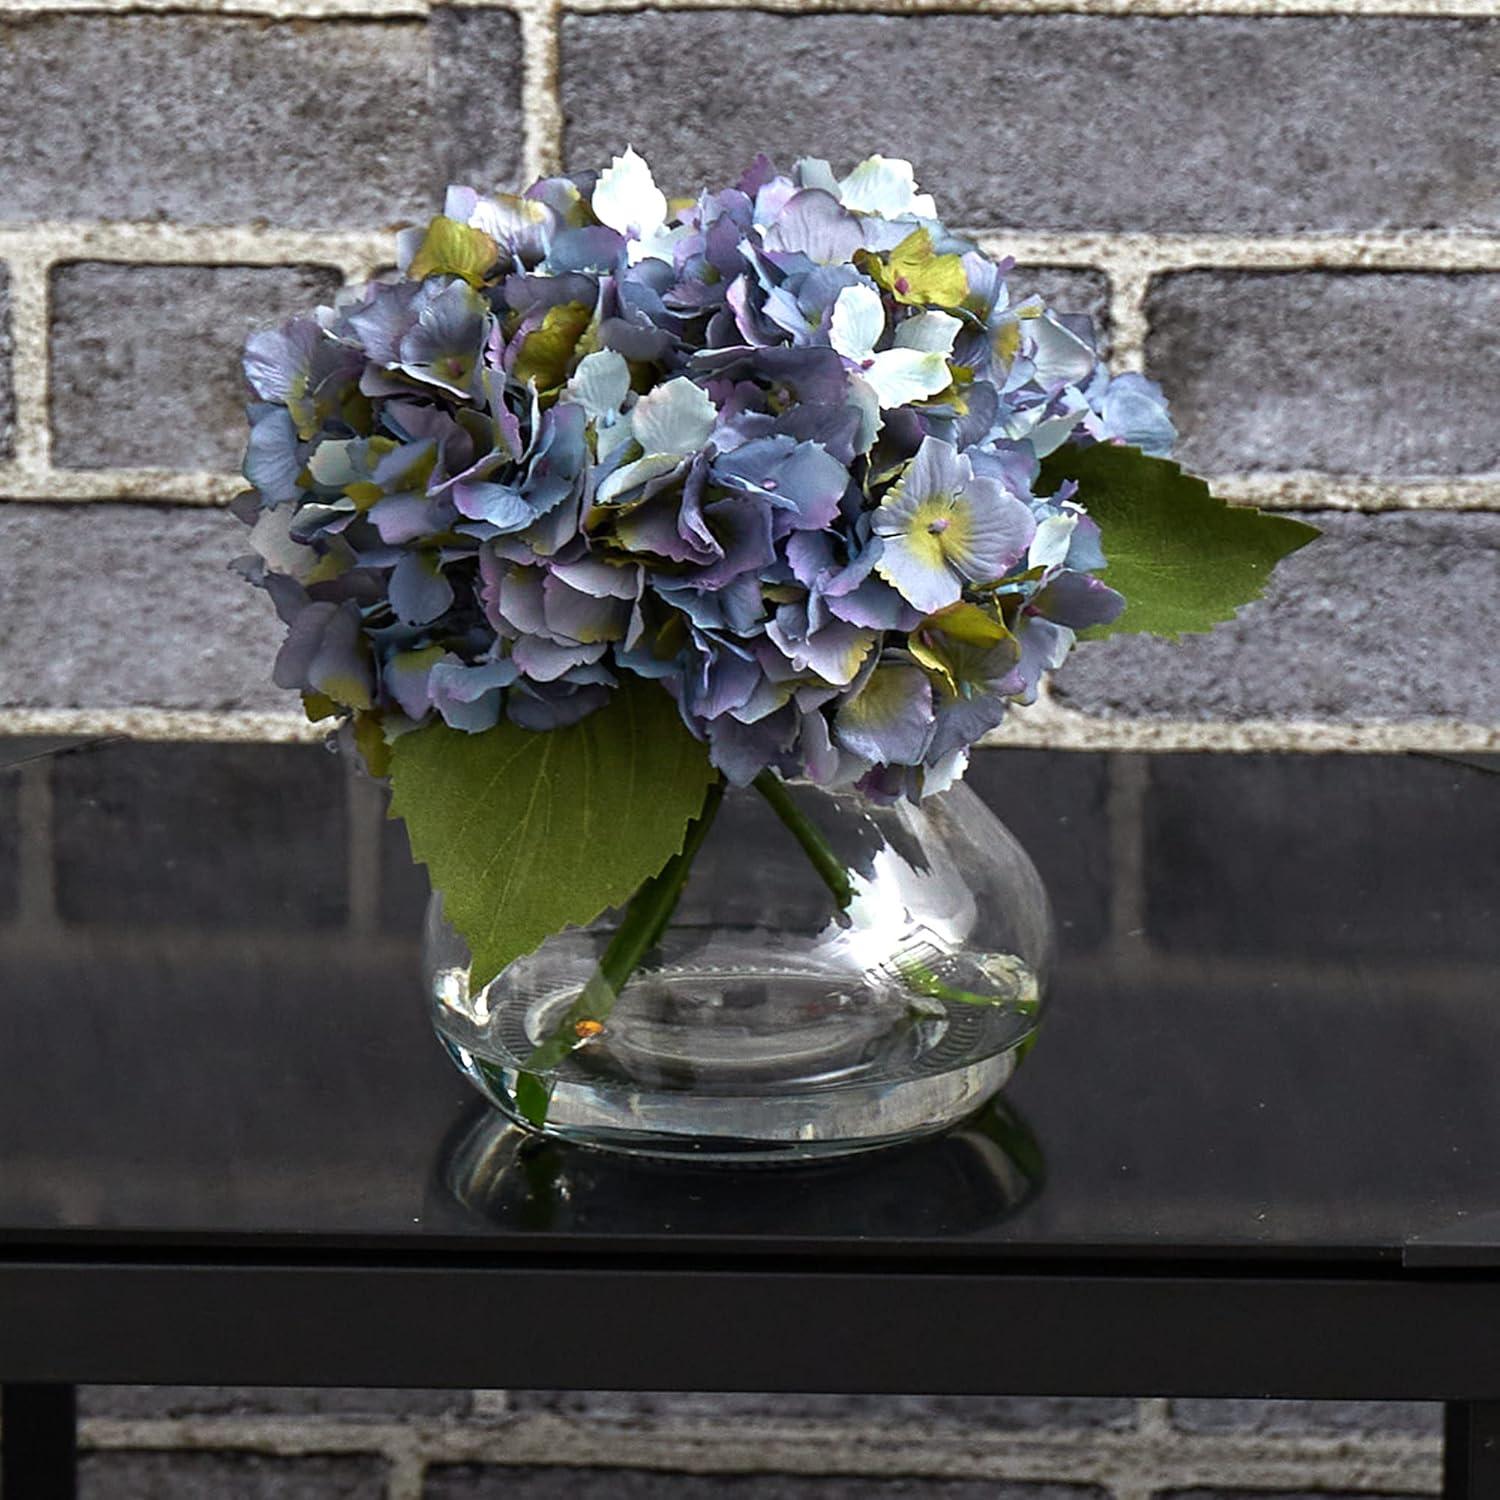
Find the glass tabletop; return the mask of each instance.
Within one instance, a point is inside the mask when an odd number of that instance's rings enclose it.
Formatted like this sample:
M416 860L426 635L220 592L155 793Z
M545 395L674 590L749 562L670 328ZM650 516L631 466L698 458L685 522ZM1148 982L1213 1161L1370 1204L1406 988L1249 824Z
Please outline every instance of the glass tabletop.
M979 753L970 780L1028 847L1052 890L1063 950L1041 1039L1000 1104L949 1136L837 1166L738 1170L631 1162L524 1138L471 1096L429 1032L418 974L417 931L426 887L375 787L319 746L8 740L0 745L0 1246L186 1246L476 1256L515 1254L803 1254L1011 1259L1399 1261L1415 1244L1458 1263L1500 1255L1500 776L1485 757L1132 754L990 750Z

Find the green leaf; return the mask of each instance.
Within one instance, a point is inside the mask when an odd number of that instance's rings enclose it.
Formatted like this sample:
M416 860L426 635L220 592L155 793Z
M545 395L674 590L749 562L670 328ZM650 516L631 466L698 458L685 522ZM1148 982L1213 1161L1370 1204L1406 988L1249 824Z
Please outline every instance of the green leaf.
M1084 448L1065 446L1042 460L1039 493L1053 493L1065 479L1080 484L1075 498L1100 525L1107 567L1101 578L1125 596L1128 605L1117 621L1082 632L1089 639L1120 633L1147 633L1171 637L1207 631L1233 617L1239 607L1259 597L1275 563L1321 534L1300 521L1218 501L1203 481L1186 473L1176 464L1115 443Z
M627 899L681 849L688 825L703 806L709 786L717 777L704 748L684 727L675 703L658 684L628 678L606 705L577 724L545 732L526 731L506 721L478 735L453 730L440 723L403 735L392 744L393 813L405 819L415 859L426 864L451 922L468 943L473 957L471 985L480 986L564 926L584 924Z

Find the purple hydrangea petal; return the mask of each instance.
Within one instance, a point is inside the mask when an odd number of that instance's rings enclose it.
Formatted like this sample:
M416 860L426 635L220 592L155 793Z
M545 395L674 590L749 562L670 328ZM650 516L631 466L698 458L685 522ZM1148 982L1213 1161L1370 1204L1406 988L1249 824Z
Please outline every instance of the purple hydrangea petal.
M892 663L878 665L839 706L834 719L834 738L841 747L875 764L915 765L921 763L934 729L932 687L925 673L915 665Z
M1112 622L1123 612L1126 601L1122 595L1098 579L1088 574L1063 571L1054 576L1030 601L1030 608L1050 620L1077 630Z
M392 607L400 619L409 624L424 624L435 620L448 610L454 600L454 591L433 553L424 552L408 552L393 570L390 582L390 598Z
M253 419L242 471L246 480L255 487L266 505L273 506L297 499L301 493L299 477L304 465L296 428L289 411L280 405L262 405Z
M497 661L471 666L451 658L436 663L430 670L429 689L434 706L449 727L473 733L492 728L499 720L504 689L517 679L514 664L507 661Z
M536 518L536 512L520 490L511 485L478 481L460 481L452 487L453 502L459 514L474 519L486 521L503 532L521 531Z
M811 261L822 264L847 262L864 246L865 234L858 217L842 207L835 196L818 189L807 189L790 197L764 237L768 251L805 254Z

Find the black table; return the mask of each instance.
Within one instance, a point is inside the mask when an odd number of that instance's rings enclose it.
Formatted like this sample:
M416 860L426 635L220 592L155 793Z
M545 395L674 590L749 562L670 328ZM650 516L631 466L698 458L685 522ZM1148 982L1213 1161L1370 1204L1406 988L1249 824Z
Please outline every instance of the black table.
M1056 897L1064 951L1041 1041L1000 1107L947 1138L841 1166L732 1172L635 1164L519 1138L477 1105L429 1036L420 995L415 936L422 889L369 787L320 748L108 743L68 747L7 743L0 753L0 1355L8 1496L39 1500L70 1493L73 1385L115 1382L1436 1399L1448 1402L1447 1496L1500 1496L1500 776L1485 758L1135 755L986 751L971 777L1033 850Z

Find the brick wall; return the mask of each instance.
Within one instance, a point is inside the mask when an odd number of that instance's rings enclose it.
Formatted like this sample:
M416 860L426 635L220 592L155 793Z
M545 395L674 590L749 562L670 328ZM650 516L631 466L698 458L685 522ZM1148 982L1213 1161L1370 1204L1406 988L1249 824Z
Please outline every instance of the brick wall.
M246 327L287 314L390 261L390 226L431 213L447 180L516 187L543 169L594 164L632 140L677 188L732 170L758 146L849 160L872 149L910 156L944 208L1064 305L1096 311L1117 362L1163 380L1183 430L1183 456L1229 495L1310 514L1327 536L1289 561L1264 602L1212 637L1175 645L1124 638L1080 651L1048 699L1002 732L1015 745L1495 749L1500 741L1500 550L1500 120L1494 81L1500 34L1489 0L774 0L755 6L683 0L534 0L435 8L416 0L0 0L0 732L121 729L154 736L293 737L308 732L268 676L279 633L262 597L224 575L240 530L219 508L234 491L242 422L236 353ZM1267 1403L829 1402L425 1394L97 1392L89 1396L92 1494L373 1495L457 1495L698 1494L695 1480L626 1480L615 1470L738 1470L746 1496L1094 1497L1433 1492L1437 1482L1431 1410ZM35 835L41 771L32 769L18 799L0 788L0 842ZM34 914L42 885L0 869L0 902ZM587 1455L593 1479L545 1472L559 1446ZM832 1471L865 1475L836 1487L794 1476Z
M299 309L390 260L390 226L429 214L447 180L515 187L543 169L599 163L632 140L676 189L728 174L758 145L849 160L871 148L910 155L943 207L1063 304L1096 312L1119 365L1144 367L1166 385L1183 429L1182 455L1228 495L1311 513L1329 536L1296 556L1236 626L1178 646L1123 638L1078 653L1046 702L1003 731L1016 744L1492 748L1500 739L1500 653L1472 649L1500 627L1500 185L1494 76L1500 26L1486 0L903 0L768 0L761 6L693 0L531 0L435 7L412 0L0 0L0 598L0 726L290 735L305 731L267 676L278 633L262 598L226 582L220 562L238 548L237 526L217 508L234 492L243 425L236 353L247 328Z

